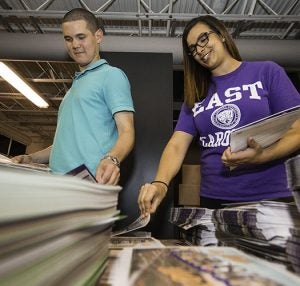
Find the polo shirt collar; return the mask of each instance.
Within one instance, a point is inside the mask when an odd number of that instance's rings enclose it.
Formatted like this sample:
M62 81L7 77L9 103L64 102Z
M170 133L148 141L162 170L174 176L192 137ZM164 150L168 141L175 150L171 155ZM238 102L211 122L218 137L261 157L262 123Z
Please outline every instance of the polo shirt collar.
M104 59L100 59L96 61L89 64L83 71L75 72L75 78L77 78L81 75L88 71L96 68L102 65L107 64L107 61Z

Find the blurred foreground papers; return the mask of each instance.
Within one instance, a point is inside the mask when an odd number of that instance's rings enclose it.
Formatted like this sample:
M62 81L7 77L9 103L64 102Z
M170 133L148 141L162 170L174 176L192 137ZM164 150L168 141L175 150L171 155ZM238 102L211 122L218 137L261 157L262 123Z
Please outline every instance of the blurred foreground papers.
M118 215L117 204L118 197L121 187L117 186L107 186L89 182L75 177L54 175L44 172L37 172L32 170L0 165L0 180L1 184L0 197L0 285L73 285L94 285L104 269L108 254L108 249L112 226Z
M189 285L196 286L210 285L223 286L264 286L293 286L300 285L300 277L284 269L280 266L246 254L234 248L228 247L184 247L178 246L176 247L147 247L127 248L122 251L117 262L118 266L113 269L112 278L112 286L137 286L144 285L167 286L185 286Z

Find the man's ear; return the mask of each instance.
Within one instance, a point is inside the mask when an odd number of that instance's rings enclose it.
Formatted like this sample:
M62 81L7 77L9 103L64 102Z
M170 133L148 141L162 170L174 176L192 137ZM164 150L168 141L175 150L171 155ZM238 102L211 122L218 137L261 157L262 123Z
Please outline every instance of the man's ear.
M95 36L97 40L97 43L100 44L102 42L103 38L103 31L100 29L99 29L95 32Z

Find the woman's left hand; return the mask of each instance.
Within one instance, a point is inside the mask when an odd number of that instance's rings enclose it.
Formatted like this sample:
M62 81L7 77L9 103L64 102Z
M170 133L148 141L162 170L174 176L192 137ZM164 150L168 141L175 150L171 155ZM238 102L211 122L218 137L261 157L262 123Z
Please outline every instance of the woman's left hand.
M263 152L263 148L252 138L248 138L247 142L249 146L245 150L232 153L230 147L227 148L223 153L221 158L223 163L227 166L230 167L235 167L239 165L246 164L259 164L260 162L260 158Z

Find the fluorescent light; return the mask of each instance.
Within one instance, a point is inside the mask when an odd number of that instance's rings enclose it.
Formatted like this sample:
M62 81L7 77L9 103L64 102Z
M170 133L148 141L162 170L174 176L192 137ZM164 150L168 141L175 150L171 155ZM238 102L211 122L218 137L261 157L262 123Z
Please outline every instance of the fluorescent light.
M21 93L36 105L41 108L45 108L49 107L49 104L41 97L26 83L12 70L5 64L2 62L0 62L0 76L8 82L14 87Z

